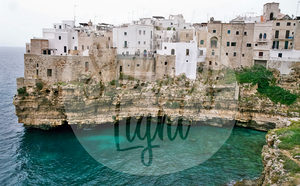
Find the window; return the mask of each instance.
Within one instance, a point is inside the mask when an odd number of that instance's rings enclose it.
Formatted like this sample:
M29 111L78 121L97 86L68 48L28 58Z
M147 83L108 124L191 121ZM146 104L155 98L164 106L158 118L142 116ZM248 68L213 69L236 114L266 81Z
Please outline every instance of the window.
M127 48L127 41L124 41L124 47Z
M212 51L212 55L216 54L214 53L216 52Z
M290 31L288 30L286 30L286 33L285 38L288 39L289 37Z
M47 69L47 75L48 77L52 77L52 69Z
M110 41L110 37L108 37L109 42Z
M82 50L84 50L84 45L82 45Z
M86 73L89 69L89 62L85 62L85 71Z
M247 32L244 32L244 35L247 35Z
M59 25L59 29L61 29L61 25Z
M140 41L138 41L138 44L140 44Z
M165 45L164 49L166 50L167 48Z
M270 20L273 20L273 13L270 13Z
M137 68L138 67L141 65L137 64Z
M189 55L189 49L186 49L186 55Z
M258 44L255 44L255 46L258 46Z
M231 46L236 46L236 42L231 42Z
M236 35L239 35L239 31L236 31Z
M263 38L264 39L266 39L267 36L266 33L264 33Z
M146 33L145 29L143 32L143 35L147 34Z
M39 70L37 68L36 73L36 75L39 75Z
M235 53L234 51L233 56L236 56L236 52Z
M263 52L259 52L259 57L263 57Z
M151 38L152 40L152 30L150 36Z
M217 47L217 38L215 37L214 36L211 40L211 47Z
M287 26L291 26L291 22L287 22Z
M186 29L186 27L183 28Z
M226 56L228 56L228 53L226 53Z
M174 55L175 53L175 49L172 49L171 51L171 55Z
M74 37L71 38L74 39Z
M203 56L203 50L200 50L200 54L198 55Z
M230 30L228 30L227 33L230 34Z
M64 53L68 52L67 51L67 46L64 46Z
M273 44L272 49L278 49L279 43L279 41L273 41Z
M171 24L172 25L173 25L172 21Z
M127 32L124 32L124 35L127 35Z
M139 35L141 35L141 30L139 30Z
M259 34L259 38L261 41L262 37L262 33Z
M227 46L230 46L230 42L227 42Z
M275 38L278 38L279 36L279 30L276 30L275 33Z
M242 57L244 57L244 54L242 54Z
M284 49L288 49L288 45L289 41L285 41L285 44Z
M74 50L77 50L77 46L74 46Z
M251 43L247 43L246 46L247 47L251 47Z
M146 41L144 41L144 45L146 45Z
M216 30L213 30L213 33L216 33Z
M26 51L29 53L30 53L30 50Z
M89 46L87 46L87 49L89 49Z
M200 40L200 44L203 45L204 44L204 40Z
M54 28L56 28L56 25L54 25Z
M278 22L277 21L276 26L280 26L280 22Z
M188 62L188 60L185 61Z
M167 62L165 62L165 65L167 65Z
M187 37L190 35L186 34L186 38Z
M43 54L46 55L47 54L47 50L43 50Z
M58 39L61 40L61 36L59 36Z
M212 65L212 61L209 61L209 65Z
M278 53L278 57L282 57L282 53Z

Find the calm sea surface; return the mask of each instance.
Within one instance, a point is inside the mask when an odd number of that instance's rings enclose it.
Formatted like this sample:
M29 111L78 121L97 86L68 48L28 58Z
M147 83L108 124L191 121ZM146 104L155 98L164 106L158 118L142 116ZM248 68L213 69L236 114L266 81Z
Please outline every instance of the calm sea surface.
M18 123L18 119L15 115L15 106L11 103L16 92L16 77L24 77L23 56L25 48L0 47L0 185L173 185L227 185L233 182L233 180L252 179L259 177L263 167L261 160L261 151L262 147L265 143L265 137L266 133L242 128L234 128L231 135L224 145L210 159L199 165L176 173L158 176L141 176L122 173L112 170L100 164L89 155L77 139L70 127L64 127L59 130L49 131L44 131L33 129L27 129ZM205 127L205 130L210 130L210 127ZM223 130L214 128L212 130ZM198 127L200 131L202 127Z

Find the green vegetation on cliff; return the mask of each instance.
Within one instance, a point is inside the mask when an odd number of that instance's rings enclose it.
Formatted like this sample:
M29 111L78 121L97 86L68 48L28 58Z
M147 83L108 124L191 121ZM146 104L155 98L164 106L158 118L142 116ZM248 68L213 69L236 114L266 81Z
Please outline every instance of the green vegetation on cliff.
M276 80L273 76L273 73L269 70L267 70L264 66L260 65L255 65L251 67L252 68L246 67L242 68L236 71L236 77L238 82L241 83L251 83L254 85L258 84L258 88L257 91L261 94L267 97L272 101L276 103L278 103L278 102L282 104L290 105L297 99L297 95L296 94L292 94L291 92L280 87L275 85Z
M294 148L295 148L296 145L300 145L300 122L295 122L293 121L291 125L288 127L279 129L275 131L280 137L279 136L279 140L281 140L280 145L279 143L278 148L287 149L285 150L290 150Z

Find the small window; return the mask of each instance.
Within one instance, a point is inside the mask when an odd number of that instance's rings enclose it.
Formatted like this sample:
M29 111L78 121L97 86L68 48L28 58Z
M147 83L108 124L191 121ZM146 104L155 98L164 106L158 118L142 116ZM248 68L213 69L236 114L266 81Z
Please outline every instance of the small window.
M190 35L186 34L186 38L187 37Z
M143 32L143 35L147 34L146 33L145 29Z
M280 22L278 22L277 21L276 26L280 26Z
M82 50L84 50L84 45L82 45Z
M138 44L140 44L140 41L138 41Z
M203 56L203 50L200 50L200 56Z
M259 39L262 39L262 33L259 34Z
M26 51L29 53L30 53L30 50Z
M236 35L239 35L239 31L236 31Z
M108 37L109 42L110 41L110 37Z
M242 54L242 57L244 57L244 54Z
M37 68L36 73L36 75L39 75L39 70Z
M236 56L236 52L235 53L234 51L233 56Z
M227 42L227 46L230 46L230 42Z
M251 47L251 43L247 43L246 45L247 47Z
M209 61L209 65L212 65L212 61Z
M287 26L291 26L291 22L287 22Z
M141 65L137 64L137 68L138 67Z
M267 35L268 34L264 33L263 38L264 39L266 39Z
M167 65L167 62L165 62L165 65Z
M87 46L87 49L89 49L89 46Z
M139 30L139 35L141 35L141 30Z
M37 67L39 67L39 64L37 62Z
M58 39L61 40L61 36L59 36Z
M56 28L56 25L54 25L54 28Z
M226 53L226 56L228 56L228 53Z
M89 62L85 62L85 71L86 73L89 69Z
M230 34L230 30L228 30L227 33Z
M293 25L295 26L295 22Z
M165 45L164 49L166 50L167 48Z
M263 56L263 52L259 52L259 56L262 57Z
M200 40L200 44L203 45L204 44L204 40Z
M61 25L59 25L59 29L61 29Z
M52 69L47 69L47 75L48 77L52 77Z
M172 25L173 25L172 21L171 24Z
M124 32L124 35L127 35L127 32Z
M188 60L185 61L188 62Z
M74 50L77 50L77 46L74 46Z
M146 45L146 41L144 41L144 45Z
M216 30L213 30L213 33L216 33Z
M247 32L244 32L244 35L247 35Z
M278 57L282 57L282 53L278 53Z
M217 61L216 63L215 61L215 65L218 65ZM217 79L218 81L218 76Z
M212 51L212 55L216 54L214 53L216 52Z
M64 46L64 53L68 52L67 51L67 46Z
M175 49L172 49L171 51L171 55L174 55L175 53Z
M74 39L74 37L71 38Z
M231 42L231 46L236 46L236 42Z
M189 49L186 49L186 55L189 55Z
M186 29L186 27L183 28Z
M255 44L255 46L258 46L258 44Z

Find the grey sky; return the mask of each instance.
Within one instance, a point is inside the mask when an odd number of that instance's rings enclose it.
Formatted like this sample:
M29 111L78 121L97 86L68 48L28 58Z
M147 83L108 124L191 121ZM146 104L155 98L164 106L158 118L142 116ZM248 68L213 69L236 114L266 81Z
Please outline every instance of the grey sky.
M76 23L81 22L87 22L90 18L92 21L119 24L127 22L138 17L149 17L153 15L158 15L168 17L169 14L182 14L187 22L206 22L208 17L215 17L216 20L228 21L238 15L243 15L248 12L254 12L254 15L261 15L263 4L273 1L250 0L246 1L232 0L225 0L227 1L217 0L204 1L198 0L153 0L149 1L127 0L76 0L68 1L58 0L47 1L35 0L0 0L0 22L1 26L0 33L0 46L25 46L25 43L30 41L33 36L38 37L42 37L42 28L52 28L52 23L58 23L62 20L69 20L74 18L74 6L75 4ZM279 0L281 12L288 15L296 14L298 0ZM300 9L297 14L300 15Z

